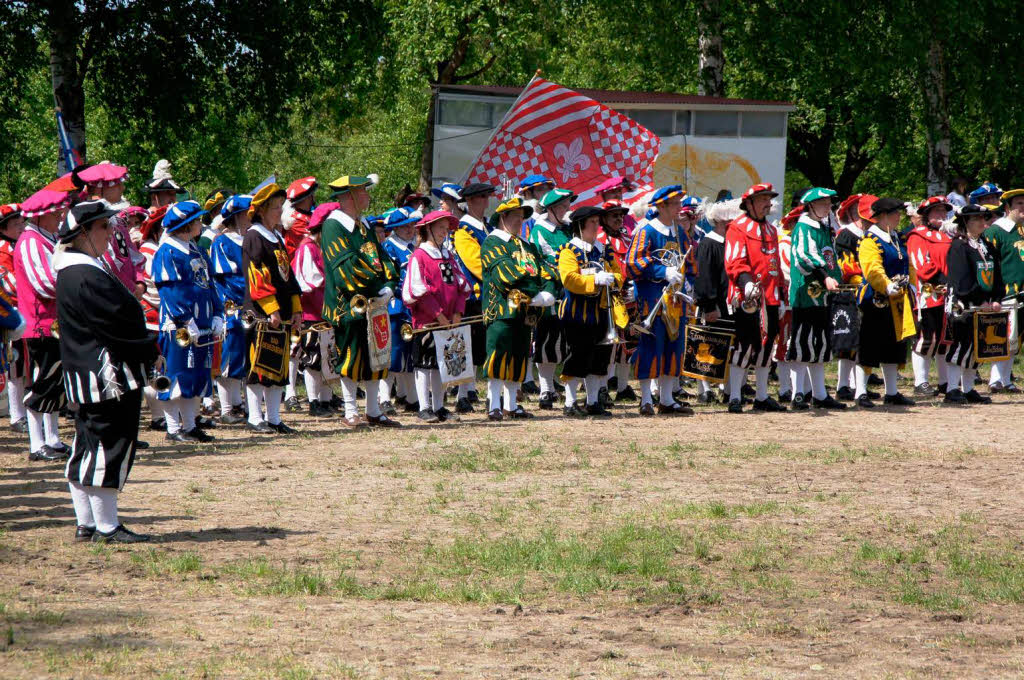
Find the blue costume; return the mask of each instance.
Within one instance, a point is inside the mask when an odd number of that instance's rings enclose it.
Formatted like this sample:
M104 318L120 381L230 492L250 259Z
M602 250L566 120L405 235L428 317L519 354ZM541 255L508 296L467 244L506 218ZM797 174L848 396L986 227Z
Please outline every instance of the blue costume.
M242 235L232 232L224 232L214 239L211 246L212 274L214 286L222 305L229 300L235 304L240 312L245 300L247 284L246 276L242 270ZM245 379L247 374L245 363L247 351L246 331L243 327L239 313L225 315L225 325L226 335L222 346L220 375L227 378Z
M400 293L390 299L388 309L391 329L392 347L390 371L404 373L412 371L410 344L402 339L400 330L403 324L411 322L411 315L405 306ZM402 241L397 235L392 234L381 246L394 262L399 274L398 292L403 290L408 261L413 249L413 244Z
M175 342L174 331L187 325L193 319L200 330L210 332L214 317L223 317L223 306L210 279L211 262L195 243L183 241L171 235L165 235L152 263L152 277L160 295L160 346L166 361L166 374L171 380L170 390L158 394L161 400L210 396L212 392L212 345L198 347L193 344L183 348ZM208 338L204 335L200 341L206 342Z
M7 331L14 331L23 325L24 321L16 308L13 300L4 292L0 289L0 329ZM11 343L4 342L0 344L0 372L6 373L11 362L11 358L8 354Z

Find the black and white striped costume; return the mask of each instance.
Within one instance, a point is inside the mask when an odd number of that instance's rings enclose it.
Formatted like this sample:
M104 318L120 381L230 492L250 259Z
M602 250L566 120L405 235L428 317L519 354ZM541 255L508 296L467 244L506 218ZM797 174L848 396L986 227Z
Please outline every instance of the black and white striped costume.
M950 293L949 301L958 301L966 308L1000 300L1003 294L1003 285L999 279L993 256L982 239L972 240L959 236L954 239L947 256L948 278ZM977 368L974 346L974 313L968 313L960 316L950 315L952 341L946 352L946 362L968 370Z
M56 255L54 265L57 275L57 314L60 331L60 350L65 374L64 383L68 398L79 405L76 415L76 434L72 454L65 469L68 480L89 487L122 488L134 461L138 431L142 389L146 384L147 369L156 359L158 352L154 338L146 329L144 312L134 295L97 260L79 251L70 248Z

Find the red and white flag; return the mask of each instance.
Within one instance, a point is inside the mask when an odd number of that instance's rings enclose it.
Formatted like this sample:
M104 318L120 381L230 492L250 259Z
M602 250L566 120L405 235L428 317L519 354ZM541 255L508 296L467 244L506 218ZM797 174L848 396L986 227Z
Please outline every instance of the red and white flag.
M626 203L652 189L654 164L660 148L660 138L637 122L597 101L562 86L535 76L522 92L473 163L462 184L478 182L495 185L506 199L510 188L530 174L541 174L551 178L559 188L569 189L578 195L577 204L595 203L595 188L609 177L623 176L631 182L632 190L623 197Z

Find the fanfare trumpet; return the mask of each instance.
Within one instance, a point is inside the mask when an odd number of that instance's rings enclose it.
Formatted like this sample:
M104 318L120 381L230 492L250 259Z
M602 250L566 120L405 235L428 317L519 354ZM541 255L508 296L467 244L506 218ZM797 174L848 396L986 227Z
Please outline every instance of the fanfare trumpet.
M879 294L876 290L872 296L872 301L875 307L882 308L889 306L889 296L884 294ZM896 284L902 289L909 288L910 283L909 276L900 274L892 277L891 281Z
M227 299L224 302L224 311L226 316L238 316L241 310L241 306L236 303L233 300Z
M400 329L401 338L408 343L418 334L440 330L449 329L482 322L484 318L483 314L464 317L458 322L443 324L436 323L427 325L421 328L413 328L410 323L403 323Z
M350 310L353 315L365 315L369 304L368 300L364 295L356 294L350 299Z
M662 294L641 325L641 332L649 332L654 322L669 299L679 298L688 304L694 304L694 298L682 291L683 283L666 285ZM679 250L671 249L658 250L652 253L652 258L658 260L664 267L674 267L683 275L687 258L692 248L690 245L685 253L680 254Z
M822 296L827 290L825 286L819 281L813 280L807 284L806 292L810 298L816 300ZM838 284L833 293L856 293L859 287L855 284Z
M148 382L148 385L156 391L159 392L167 391L171 386L171 381L169 377L165 375L162 371L158 371L155 366L150 371Z
M191 345L197 347L202 347L214 345L220 338L210 330L200 331L199 336L193 339L187 328L179 328L174 331L174 338L176 343L179 347L186 348Z
M281 328L276 329L270 328L270 319L258 317L253 310L244 310L239 315L243 328L248 330L256 326L263 330L270 332L284 332L285 327L290 327L291 323L282 322ZM316 325L316 330L329 330L330 326L325 320L323 323L326 328L319 328L319 324Z
M59 325L56 319L52 323L50 329L50 335L54 338L59 339L60 337Z
M324 332L333 330L331 324L326 321L312 323L309 327L299 330L293 331L293 335L300 337L315 332Z
M943 296L947 293L948 289L947 284L940 284L922 283L920 289L921 294L927 297L933 296L937 298Z

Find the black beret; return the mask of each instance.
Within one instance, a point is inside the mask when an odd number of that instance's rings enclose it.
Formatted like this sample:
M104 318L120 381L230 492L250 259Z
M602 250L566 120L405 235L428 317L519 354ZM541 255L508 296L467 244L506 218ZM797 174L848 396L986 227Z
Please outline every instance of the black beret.
M906 210L904 202L894 198L881 198L872 203L871 208L872 214L876 216L896 212L902 212Z

